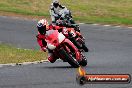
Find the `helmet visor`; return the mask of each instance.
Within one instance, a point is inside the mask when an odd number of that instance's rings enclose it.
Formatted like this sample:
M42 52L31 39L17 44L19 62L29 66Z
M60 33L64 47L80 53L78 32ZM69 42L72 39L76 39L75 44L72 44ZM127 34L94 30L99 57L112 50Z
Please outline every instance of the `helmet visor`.
M53 3L54 8L55 7L58 7L59 5L59 3Z
M46 32L46 24L45 26L39 27L38 26L38 30L40 34L45 34Z

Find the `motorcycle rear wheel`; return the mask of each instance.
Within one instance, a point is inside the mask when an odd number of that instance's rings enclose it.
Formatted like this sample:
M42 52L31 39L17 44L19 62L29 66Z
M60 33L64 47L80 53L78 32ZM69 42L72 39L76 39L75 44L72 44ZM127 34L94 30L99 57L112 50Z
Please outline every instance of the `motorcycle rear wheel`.
M84 40L83 42L81 39L77 40L77 43L81 43L77 45L80 46L81 44L81 49L82 49L86 52L90 51L89 50L84 42Z
M87 65L87 61L86 57L82 54L81 55L82 60L79 64L82 66L86 66Z
M89 52L89 50L85 44L82 44L82 48L85 52Z

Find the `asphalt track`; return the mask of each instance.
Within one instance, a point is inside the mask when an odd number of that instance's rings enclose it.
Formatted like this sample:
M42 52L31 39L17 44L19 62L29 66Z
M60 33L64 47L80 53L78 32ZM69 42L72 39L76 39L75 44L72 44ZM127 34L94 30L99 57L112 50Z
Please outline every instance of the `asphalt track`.
M86 39L86 43L90 50L90 52L85 54L87 58L88 62L88 64L85 68L87 72L87 73L102 74L118 74L122 73L122 74L126 73L132 75L132 29L120 27L113 27L111 26L107 27L99 25L94 25L82 24L81 27L81 31L83 35L84 35ZM62 61L58 61L54 64L48 63L33 64L21 66L8 67L4 67L0 68L0 88L132 88L132 84L87 84L83 86L78 85L76 82L76 75L77 69L73 68L71 68L69 64L61 62ZM0 17L0 42L2 43L6 43L11 44L17 47L24 48L34 49L38 49L38 46L36 41L35 36L37 33L36 29L35 31L36 21L31 20L17 19L6 17Z

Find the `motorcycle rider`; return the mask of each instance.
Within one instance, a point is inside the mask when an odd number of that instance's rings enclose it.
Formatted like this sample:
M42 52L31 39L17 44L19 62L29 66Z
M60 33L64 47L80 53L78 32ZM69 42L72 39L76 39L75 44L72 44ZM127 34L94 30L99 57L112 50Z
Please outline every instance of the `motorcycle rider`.
M39 45L41 48L41 50L45 52L48 51L48 60L52 63L54 63L58 58L54 55L52 51L47 49L46 46L47 48L47 42L45 41L46 35L45 37L46 31L54 29L53 28L53 26L48 24L47 20L45 19L40 19L42 20L38 21L37 26L38 31L38 35L35 37L37 37L37 41ZM55 26L54 28L56 28ZM58 28L58 27L57 26L57 28Z
M50 8L50 13L52 21L52 23L55 23L57 19L58 20L60 16L59 13L60 10L65 8L67 7L63 6L59 3L59 0L53 0Z
M62 10L62 9L68 9L65 6L63 6L59 3L59 0L53 0L50 9L51 20L52 20L52 23L55 23L56 25L60 26L62 25L66 27L72 27L75 28L76 31L80 32L80 29L78 28L78 26L73 25L76 24L74 20L70 20L69 18L68 21L61 20L61 22L57 22L57 20L61 17L61 14L59 14L60 10ZM72 18L71 12L68 10L68 12L70 16ZM68 21L70 21L68 22ZM69 23L69 22L71 22Z

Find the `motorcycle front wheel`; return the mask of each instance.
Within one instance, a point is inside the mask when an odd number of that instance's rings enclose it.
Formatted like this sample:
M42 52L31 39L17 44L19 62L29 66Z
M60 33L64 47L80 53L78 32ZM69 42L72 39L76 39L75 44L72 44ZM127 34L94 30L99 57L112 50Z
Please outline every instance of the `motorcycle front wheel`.
M79 67L79 63L76 61L77 60L73 58L75 57L71 57L73 56L69 54L65 51L67 50L61 49L60 52L61 55L63 55L63 59L65 59L72 67L77 68Z

